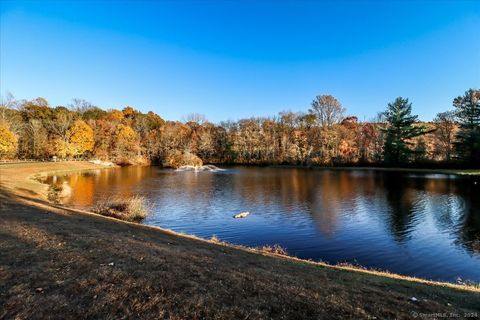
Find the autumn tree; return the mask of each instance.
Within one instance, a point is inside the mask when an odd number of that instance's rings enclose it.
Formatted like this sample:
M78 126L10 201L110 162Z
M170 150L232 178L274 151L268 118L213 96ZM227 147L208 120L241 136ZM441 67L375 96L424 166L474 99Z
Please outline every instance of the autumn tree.
M118 110L112 109L113 110L109 110L105 115L104 119L114 122L119 122L123 120L124 118L124 113Z
M54 109L52 114L49 118L44 121L45 126L51 135L53 135L52 139L60 139L67 144L68 140L68 131L74 123L77 116L76 112L72 112L66 108L61 106Z
M280 112L278 119L278 128L279 132L277 136L278 152L279 158L279 162L283 163L285 162L289 162L295 158L295 155L293 151L295 143L294 138L295 127L296 117L295 113L287 111L283 111L285 112Z
M309 110L310 114L314 115L316 123L319 128L317 139L318 143L319 143L317 148L313 148L313 154L322 163L331 163L334 157L336 157L338 140L338 132L333 128L336 124L340 123L343 118L345 110L337 99L330 95L318 95L313 101Z
M206 160L214 158L215 152L215 139L214 141L215 126L209 122L205 122L201 127L196 130L197 138L197 154L201 158Z
M9 115L13 109L16 109L18 102L15 98L12 93L8 92L7 92L4 97L3 94L0 100L0 121L7 121L9 117Z
M353 163L357 162L360 157L360 146L361 135L360 129L361 127L358 122L358 118L355 116L349 116L342 120L341 124L336 126L336 130L338 133L339 142L336 151L336 161L342 163Z
M480 90L470 89L464 93L465 94L454 99L453 104L456 109L456 115L459 125L459 130L456 138L457 138L456 146L459 155L462 160L478 165L480 162Z
M19 134L23 130L24 126L22 115L18 109L22 102L17 100L11 93L7 92L6 95L1 97L0 102L0 123L4 124L17 138Z
M26 121L33 119L38 120L42 122L52 117L53 109L49 105L47 100L40 97L30 101L26 101L20 106L20 110L22 114L23 119Z
M109 160L112 154L112 150L114 145L113 141L115 137L116 126L119 125L115 122L112 122L105 119L100 119L96 120L88 120L89 124L94 132L94 137L95 141L93 153L94 157L103 160Z
M10 131L9 127L5 124L0 122L0 159L9 158L10 158L15 155L17 147L17 139L15 135Z
M94 146L94 133L92 128L86 123L82 120L77 120L67 132L68 140L71 145L72 149L74 153L74 156L78 155L82 155L86 152L92 151Z
M83 117L84 113L87 112L92 109L95 108L91 103L83 99L79 98L74 98L73 100L72 98L72 103L67 106L72 110L72 111L77 113L78 114L82 117Z
M446 161L450 161L452 157L454 150L454 146L455 134L457 126L455 122L455 112L451 111L443 112L437 114L434 120L435 130L435 150L436 154L440 155L441 159Z
M133 120L136 116L140 114L139 112L132 107L128 106L127 105L122 111L124 117Z
M424 134L427 133L426 127L416 124L418 116L411 114L412 108L411 103L406 99L399 97L393 102L388 104L387 110L383 113L388 124L386 129L384 129L386 133L386 137L384 149L384 158L386 162L395 164L408 161L412 151L410 147L412 143L411 139Z
M165 121L161 117L154 113L150 111L146 115L142 115L138 117L135 123L135 129L140 135L142 140L142 144L145 150L145 154L150 161L157 162L161 162L162 153L160 140L161 130L162 127L165 126Z
M232 155L232 143L229 137L227 129L223 125L219 125L214 127L212 134L213 144L215 149L211 159L206 160L209 162L218 163L231 163L233 158Z
M107 112L97 107L93 106L92 106L87 109L83 110L81 114L82 119L86 121L89 120L98 120L103 118L106 116Z
M371 135L372 141L371 149L372 153L372 162L382 162L384 159L384 150L386 138L387 133L385 129L387 128L388 124L386 120L384 112L378 112L372 120L371 118L370 123L373 129L368 133Z
M160 149L159 155L161 159L163 159L174 150L179 150L183 152L190 150L191 133L191 129L186 125L182 123L178 122L174 122L168 121L165 125L160 128L159 133L159 143L158 145Z
M115 134L113 151L112 151L114 159L119 163L123 164L127 164L131 163L139 155L140 149L140 143L139 138L137 134L130 126L119 124L116 129Z
M41 120L36 119L32 118L27 121L24 127L23 133L20 138L20 141L22 145L23 157L28 158L40 159L46 157L48 153L48 133Z
M330 128L335 124L340 122L342 120L345 110L342 106L340 102L334 97L330 95L319 95L313 101L309 110L309 112L315 115L317 122L320 127L326 127Z
M360 125L359 131L358 148L359 157L359 161L363 163L368 163L376 161L377 149L376 150L378 130L376 124L372 123L364 123ZM378 154L382 154L379 151Z

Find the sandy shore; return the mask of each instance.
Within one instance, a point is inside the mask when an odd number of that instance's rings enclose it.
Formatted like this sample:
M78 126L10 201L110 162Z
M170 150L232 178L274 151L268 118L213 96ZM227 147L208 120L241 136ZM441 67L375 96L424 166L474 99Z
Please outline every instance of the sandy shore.
M74 170L96 170L99 166L84 162L0 165L0 319L96 318L123 319L141 318L146 319L266 319L341 319L345 318L366 319L410 319L415 317L433 319L436 314L465 317L471 315L480 317L480 289L411 279L393 275L336 268L268 254L261 254L230 246L208 242L156 228L123 222L72 209L52 205L45 200L47 187L32 178L36 175Z

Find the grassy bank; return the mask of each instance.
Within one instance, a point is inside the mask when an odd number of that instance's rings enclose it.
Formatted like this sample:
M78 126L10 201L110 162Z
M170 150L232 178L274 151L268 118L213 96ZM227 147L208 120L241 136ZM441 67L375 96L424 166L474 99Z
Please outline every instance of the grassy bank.
M43 200L39 181L24 182L40 172L56 172L99 168L87 163L52 163L34 167L1 167L0 260L0 318L38 319L53 318L99 318L244 319L282 318L287 319L339 319L348 318L409 319L418 313L427 315L442 313L466 316L466 312L480 313L480 288L437 283L374 272L335 267L265 253L260 254L251 250L184 236L158 228L123 222L89 213L53 205Z

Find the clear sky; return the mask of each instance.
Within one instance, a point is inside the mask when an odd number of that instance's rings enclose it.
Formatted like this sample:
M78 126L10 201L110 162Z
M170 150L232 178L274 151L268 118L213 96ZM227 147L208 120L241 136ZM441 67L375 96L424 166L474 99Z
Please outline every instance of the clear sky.
M213 122L244 117L274 115L283 110L306 111L316 94L331 94L338 98L350 114L368 120L398 96L409 97L413 105L413 111L425 120L431 120L437 112L452 109L451 100L471 88L480 88L480 1L213 1L122 1L76 1L38 1L22 2L1 0L0 81L2 95L8 90L18 98L44 97L53 105L67 105L74 98L83 98L103 108L122 108L129 105L143 111L152 110L169 120L181 120L183 115L194 112L203 114Z

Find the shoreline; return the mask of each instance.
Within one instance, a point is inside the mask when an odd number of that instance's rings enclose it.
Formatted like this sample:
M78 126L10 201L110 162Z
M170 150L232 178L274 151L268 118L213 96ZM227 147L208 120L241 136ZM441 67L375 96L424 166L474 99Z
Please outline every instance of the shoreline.
M48 185L41 182L39 179L48 177L48 176L56 174L71 173L98 170L117 168L117 166L110 166L94 164L87 161L66 161L62 162L41 162L31 163L27 162L23 163L4 164L0 166L0 170L4 172L8 172L8 169L17 169L14 176L6 174L0 176L0 187L4 188L14 193L18 193L23 196L25 193L45 199L47 198ZM45 167L45 169L40 171L35 169L31 170L32 166Z
M344 166L346 167L338 166L327 167L319 166L309 166L287 165L270 165L266 167L277 168L298 168L314 170L332 170L336 171L347 170L370 171L377 171L400 172L427 173L436 174L456 175L463 176L476 176L480 175L480 169L437 169L419 168L397 167L379 167L371 166L373 167L363 166L356 167L354 166Z
M228 251L232 260L242 259L245 255L254 262L259 259L268 259L268 265L277 266L272 269L277 274L277 267L297 270L289 273L280 273L284 277L299 277L303 279L310 278L314 273L323 272L331 285L341 285L344 281L340 281L334 276L340 272L342 276L353 279L353 286L370 282L396 291L407 290L412 297L421 296L427 294L414 292L421 286L421 291L442 291L441 298L435 298L443 301L442 306L448 308L447 301L458 294L462 295L463 300L472 302L471 306L477 305L473 301L480 301L480 286L462 285L446 282L433 281L372 270L367 270L352 266L341 266L299 259L299 258L264 252L255 249L222 242L209 240L168 230L163 228L122 221L112 218L101 216L94 213L53 204L45 201L40 191L45 185L38 181L35 177L58 173L78 172L88 170L105 169L97 165L78 163L72 168L73 164L66 164L59 167L54 163L45 166L47 170L31 174L33 168L23 168L25 172L20 172L19 168L10 168L0 167L2 174L0 181L3 193L9 194L7 205L16 206L33 211L27 216L33 219L38 218L31 215L38 215L39 211L48 212L52 223L59 223L65 228L72 228L73 237L82 237L82 234L75 234L75 226L61 224L62 215L72 216L83 221L77 225L88 231L92 224L100 224L104 231L98 233L102 241L112 236L109 227L128 228L134 236L147 233L154 237L168 238L173 242L188 242L187 251L194 250L201 252L206 251L216 259L221 259L224 251ZM451 306L462 310L477 311L477 308L465 308L452 301ZM419 306L411 303L405 295L406 307L413 309ZM26 177L39 185L21 183L21 179ZM7 211L3 205L2 214L10 214L14 218L16 213ZM145 246L162 246L154 240L152 243L144 243ZM230 276L222 275L223 281L231 281ZM167 261L169 256L175 256L176 251L166 255ZM0 278L3 271L3 262L0 266ZM239 268L236 264L231 263L230 268ZM419 310L428 310L423 304ZM357 292L351 296L358 300ZM439 310L437 305L431 310ZM199 254L198 259L206 258ZM134 250L135 248L125 248L125 250ZM4 298L0 297L0 305ZM235 272L247 272L238 270ZM352 286L351 290L356 291ZM24 223L29 223L27 219ZM219 262L220 264L229 262ZM259 279L254 281L263 281Z

